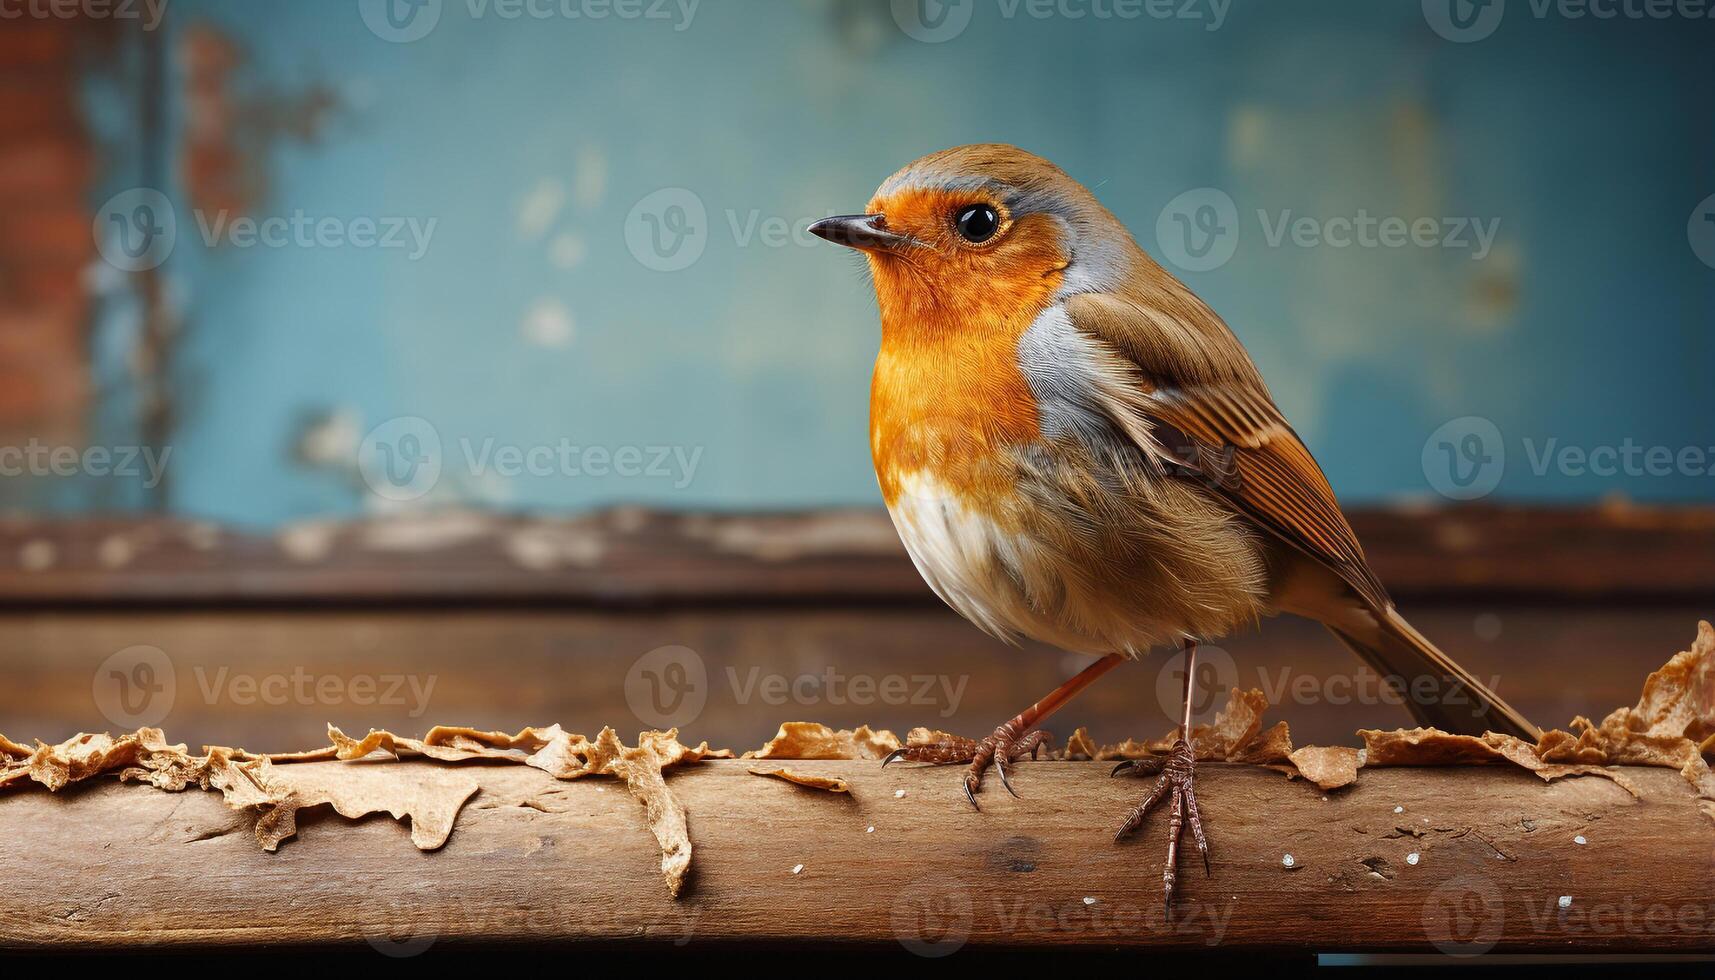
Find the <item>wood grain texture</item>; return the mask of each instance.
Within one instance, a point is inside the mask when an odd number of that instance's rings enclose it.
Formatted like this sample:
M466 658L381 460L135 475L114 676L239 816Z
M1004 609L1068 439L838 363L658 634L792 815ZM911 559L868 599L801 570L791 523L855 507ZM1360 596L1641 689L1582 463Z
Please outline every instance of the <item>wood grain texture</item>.
M1153 820L1139 839L1115 845L1111 832L1147 784L1108 777L1105 763L1022 763L1016 782L1023 800L988 791L981 814L963 804L956 773L853 762L800 762L794 768L846 778L852 795L832 795L747 775L747 762L706 763L670 775L669 784L687 805L695 854L689 891L678 903L667 898L640 806L613 781L562 783L523 767L465 767L483 783L442 851L422 854L392 819L302 815L300 836L268 856L214 793L170 794L106 781L52 795L37 790L0 795L0 879L8 883L0 918L0 947L29 948L362 945L408 954L438 942L630 940L709 947L770 940L873 945L937 955L968 945L1146 946L1474 952L1485 950L1707 950L1715 946L1715 826L1692 805L1690 789L1674 771L1627 769L1643 800L1595 777L1547 784L1512 768L1364 769L1357 786L1328 795L1264 769L1204 764L1198 790L1213 843L1214 879L1187 873L1174 925L1161 922L1162 823Z
M544 519L472 514L295 527L264 537L171 518L0 519L0 604L33 608L45 605L398 604L644 606L669 604L744 605L838 601L932 604L936 601L909 563L884 512L865 509L753 515L673 514L627 508L581 517ZM1443 509L1354 509L1349 515L1372 565L1402 606L1418 600L1474 599L1707 601L1715 596L1715 508L1614 506L1597 509L1467 506Z
M285 751L322 743L328 722L359 733L372 726L419 735L438 722L494 729L555 722L590 733L609 723L628 736L640 728L678 725L689 738L737 748L757 747L786 720L814 720L846 728L865 723L903 733L918 724L981 737L1088 663L1033 643L1017 649L992 639L940 605L917 607L780 607L628 610L398 609L393 608L49 610L0 612L0 734L58 742L81 731L120 730L158 722L175 741ZM1451 605L1406 609L1413 623L1537 722L1562 726L1577 714L1598 718L1637 699L1642 678L1691 641L1697 619L1715 617L1715 603L1664 607ZM1405 708L1376 699L1362 664L1319 625L1290 616L1203 647L1209 682L1196 707L1199 720L1211 720L1231 686L1262 689L1271 701L1269 719L1288 721L1298 744L1356 744L1354 730L1410 724ZM1182 690L1171 660L1161 651L1105 677L1047 723L1062 740L1081 724L1105 742L1158 735L1173 726ZM153 645L174 665L168 701L143 718L103 714L120 692L104 662L134 644ZM649 712L640 659L669 644L686 648L685 661L701 665L707 698L666 713Z

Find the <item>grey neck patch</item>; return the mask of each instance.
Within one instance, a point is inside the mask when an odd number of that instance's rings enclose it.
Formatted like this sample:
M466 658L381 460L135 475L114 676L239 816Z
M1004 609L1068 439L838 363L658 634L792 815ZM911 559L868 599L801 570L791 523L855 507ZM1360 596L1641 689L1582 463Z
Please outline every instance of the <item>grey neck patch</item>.
M1042 437L1049 441L1074 440L1090 447L1113 446L1125 437L1113 426L1095 395L1098 386L1094 383L1098 350L1075 327L1062 307L1055 305L1042 312L1020 338L1018 349L1019 366L1037 403Z

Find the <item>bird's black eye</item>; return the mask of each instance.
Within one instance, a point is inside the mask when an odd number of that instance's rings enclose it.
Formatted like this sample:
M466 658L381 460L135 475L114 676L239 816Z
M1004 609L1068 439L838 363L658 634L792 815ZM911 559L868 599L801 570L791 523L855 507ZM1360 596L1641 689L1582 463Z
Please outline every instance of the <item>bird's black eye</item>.
M955 228L960 236L970 243L982 243L992 238L998 229L1000 221L998 213L992 207L982 204L968 206L957 212L954 219Z

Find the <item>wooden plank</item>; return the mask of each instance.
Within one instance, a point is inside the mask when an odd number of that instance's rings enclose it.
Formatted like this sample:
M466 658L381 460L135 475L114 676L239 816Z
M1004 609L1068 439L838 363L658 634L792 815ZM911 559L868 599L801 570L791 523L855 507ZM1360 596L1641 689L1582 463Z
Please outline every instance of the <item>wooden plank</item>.
M306 524L263 536L171 519L0 520L0 604L31 607L47 604L403 603L632 605L854 602L931 604L935 601L908 562L884 513L869 509L753 515L671 514L627 508L582 517L542 519L493 515L445 514L342 524ZM1356 509L1351 516L1373 564L1398 598L1407 601L1534 599L1562 601L1710 600L1715 597L1715 507L1562 509L1534 507L1469 506L1444 509Z
M928 955L993 944L1475 952L1490 950L1706 951L1715 945L1715 824L1696 810L1687 784L1672 770L1625 770L1646 797L1637 802L1609 780L1585 777L1547 785L1513 768L1365 769L1355 787L1326 794L1263 769L1204 764L1198 788L1215 855L1212 881L1187 860L1177 920L1166 926L1160 914L1164 823L1154 820L1140 840L1115 845L1110 835L1147 784L1107 778L1105 763L1022 763L1016 781L1022 800L991 789L979 814L963 803L956 773L853 762L798 762L793 767L847 778L852 796L828 795L749 775L737 760L691 767L668 777L688 809L695 854L688 894L669 900L640 806L612 781L561 783L526 767L464 767L482 782L443 851L422 854L394 820L300 816L301 835L266 855L215 793L170 794L106 781L53 795L37 790L0 794L0 947L49 948L369 944L403 955L440 942L631 940L717 949L744 942L803 941L907 948Z
M671 608L607 612L595 610L328 608L0 611L0 733L59 742L80 731L125 730L157 722L177 741L282 750L320 743L328 721L359 732L371 725L418 735L437 722L491 728L556 721L580 731L611 724L628 735L641 728L678 724L692 739L739 747L758 746L788 719L886 727L902 733L919 724L980 736L1059 684L1088 661L1034 643L1016 648L994 640L940 605L864 609L799 607ZM1576 714L1598 718L1636 701L1643 677L1691 642L1697 620L1715 615L1715 604L1656 607L1514 607L1488 604L1405 609L1413 623L1537 722L1563 726ZM1270 719L1288 720L1299 743L1352 744L1355 729L1410 724L1404 708L1383 701L1360 661L1316 623L1281 616L1202 649L1207 681L1201 719L1223 704L1227 687L1260 688L1271 700ZM1159 734L1173 726L1180 685L1163 651L1106 676L1048 723L1061 739L1082 724L1104 741ZM648 711L644 656L670 645L707 695L664 712ZM107 661L135 644L153 646L163 658L152 681L162 701L132 702ZM133 712L103 714L126 701Z

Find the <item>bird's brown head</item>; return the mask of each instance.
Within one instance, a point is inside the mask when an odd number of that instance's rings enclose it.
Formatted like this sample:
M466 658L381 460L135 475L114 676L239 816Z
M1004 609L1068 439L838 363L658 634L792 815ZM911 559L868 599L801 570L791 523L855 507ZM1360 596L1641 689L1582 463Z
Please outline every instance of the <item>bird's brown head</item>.
M965 325L1033 317L1070 281L1108 279L1123 275L1139 251L1127 232L1084 187L1046 159L1005 144L974 144L936 152L911 163L884 181L863 213L822 219L809 229L827 240L863 251L868 257L885 330L942 331Z

